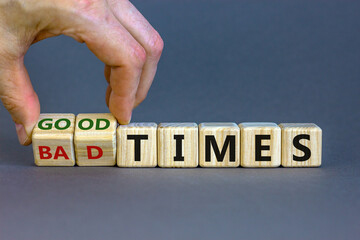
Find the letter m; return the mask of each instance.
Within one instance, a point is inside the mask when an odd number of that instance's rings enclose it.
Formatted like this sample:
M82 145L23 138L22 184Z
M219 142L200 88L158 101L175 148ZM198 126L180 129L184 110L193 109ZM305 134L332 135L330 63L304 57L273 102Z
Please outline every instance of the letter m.
M229 162L235 162L235 136L233 135L228 135L225 140L221 152L220 152L214 136L210 135L211 136L205 136L205 161L210 163L211 159L211 146L213 149L218 162L223 162L227 149L230 148L230 155Z

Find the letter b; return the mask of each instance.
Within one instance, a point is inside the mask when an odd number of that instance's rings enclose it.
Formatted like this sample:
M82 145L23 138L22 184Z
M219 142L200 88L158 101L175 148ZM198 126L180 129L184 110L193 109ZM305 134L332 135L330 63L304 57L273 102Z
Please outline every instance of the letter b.
M39 151L39 155L40 159L51 159L52 157L52 155L50 151L50 147L46 146L38 146Z

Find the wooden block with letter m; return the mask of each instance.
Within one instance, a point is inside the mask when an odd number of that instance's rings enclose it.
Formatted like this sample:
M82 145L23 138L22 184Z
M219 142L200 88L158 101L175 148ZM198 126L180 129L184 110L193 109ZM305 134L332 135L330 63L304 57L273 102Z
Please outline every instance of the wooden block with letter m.
M199 165L202 167L238 167L240 164L240 130L236 123L201 123L199 126Z

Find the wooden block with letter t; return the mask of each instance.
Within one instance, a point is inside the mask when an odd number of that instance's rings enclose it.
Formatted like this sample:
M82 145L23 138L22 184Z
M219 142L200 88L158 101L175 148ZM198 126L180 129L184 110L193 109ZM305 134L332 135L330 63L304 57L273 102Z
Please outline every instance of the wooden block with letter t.
M322 132L321 128L314 124L310 123L283 123L279 125L282 130L282 166L287 167L318 167L321 165L322 145Z
M116 134L117 122L114 116L108 112L104 114L81 114L77 115L76 120L74 139L76 158L76 162L78 166L114 166L116 162Z
M155 167L157 164L157 123L131 123L127 125L120 125L117 130L117 165L120 167Z
M158 165L161 167L198 167L198 127L196 123L160 123L157 130L158 144Z
M277 124L273 123L255 123L243 123L239 124L240 129L241 141L241 145L240 149L241 155L241 167L279 167L281 162L281 129Z
M75 118L75 114L40 114L38 122L33 131L32 137L32 141L35 163L38 166L74 166L75 162L75 158L73 140Z
M238 126L234 123L201 123L199 126L199 165L202 167L238 167L240 164L240 130Z

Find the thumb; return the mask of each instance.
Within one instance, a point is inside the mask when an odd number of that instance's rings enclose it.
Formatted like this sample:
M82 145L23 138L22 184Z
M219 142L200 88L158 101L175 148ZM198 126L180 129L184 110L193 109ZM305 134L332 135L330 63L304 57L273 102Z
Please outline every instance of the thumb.
M32 130L38 119L40 112L40 106L37 94L35 92L30 81L29 76L23 62L23 57L8 61L0 64L0 98L4 105L11 115L12 118L15 123L17 133L20 144L25 145L29 145L31 142L31 136Z

